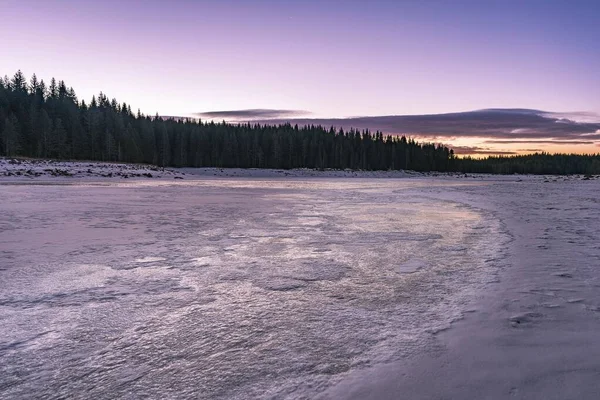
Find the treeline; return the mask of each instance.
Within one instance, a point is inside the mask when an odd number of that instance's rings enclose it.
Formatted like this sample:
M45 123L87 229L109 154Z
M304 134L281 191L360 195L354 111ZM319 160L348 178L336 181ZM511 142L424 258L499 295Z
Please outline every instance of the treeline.
M111 100L101 92L88 103L79 100L73 88L53 78L48 85L34 74L28 82L19 70L12 78L0 78L0 156L146 163L160 166L189 167L294 168L385 170L409 169L418 171L463 172L505 174L520 173L547 174L600 174L600 155L562 155L538 154L518 156L491 156L483 159L457 158L449 147L427 143L418 143L409 138L352 129L346 131L318 126L240 124L205 122L194 119L167 119L143 115L139 110L134 114L128 104Z
M441 145L419 143L405 137L385 136L379 132L335 129L318 126L307 126L216 123L189 119L168 119L146 116L138 112L134 114L128 104L111 100L103 93L93 97L89 103L78 99L74 90L63 82L53 78L48 85L34 74L28 82L20 70L11 78L0 78L0 155L58 159L111 161L154 164L160 166L268 168L322 168L375 170L406 169L421 171L452 171L456 159L451 149Z
M458 171L467 173L517 174L554 174L558 175L573 174L600 174L600 155L555 154L541 153L534 154L507 156L490 156L483 159L463 158L456 160L455 165Z

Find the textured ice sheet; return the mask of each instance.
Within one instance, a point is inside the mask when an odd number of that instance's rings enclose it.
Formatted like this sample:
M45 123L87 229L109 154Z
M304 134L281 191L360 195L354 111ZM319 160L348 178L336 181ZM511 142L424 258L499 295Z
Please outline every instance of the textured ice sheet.
M312 398L356 371L401 360L436 346L435 335L460 318L473 297L492 280L508 238L496 217L455 201L437 199L430 187L460 189L461 183L428 180L240 179L214 179L206 180L171 180L33 185L1 185L0 249L3 260L0 273L0 398L127 397L169 398Z

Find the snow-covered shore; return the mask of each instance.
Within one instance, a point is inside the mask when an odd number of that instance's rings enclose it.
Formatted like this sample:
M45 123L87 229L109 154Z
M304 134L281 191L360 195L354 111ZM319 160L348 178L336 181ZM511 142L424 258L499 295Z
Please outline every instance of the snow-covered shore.
M91 162L81 161L63 161L28 159L0 158L0 178L20 179L75 178L81 179L98 178L96 179L109 178L163 178L178 179L182 178L183 174L176 170L161 168L155 166L140 164Z
M285 170L281 169L205 168L162 168L151 165L89 161L66 161L27 159L0 158L0 178L20 179L51 178L92 178L96 179L113 178L119 179L132 178L202 179L213 178L352 178L375 179L420 178L437 178L483 180L506 181L540 180L552 182L561 181L598 179L600 176L586 177L579 175L562 176L542 175L501 175L425 172L407 171L403 170L383 171L333 170L332 169L320 170L302 168Z

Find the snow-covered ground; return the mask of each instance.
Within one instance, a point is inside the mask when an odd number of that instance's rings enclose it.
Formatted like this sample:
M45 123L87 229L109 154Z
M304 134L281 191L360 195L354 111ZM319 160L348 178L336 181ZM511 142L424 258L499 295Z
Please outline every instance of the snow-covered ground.
M158 178L183 179L183 173L176 170L161 168L152 165L117 163L111 163L76 161L63 161L45 160L0 158L0 181L4 181L8 179L24 179L67 178L75 178L79 179L90 178L94 179L103 178L119 178L123 179L132 178Z
M0 181L0 398L126 397L243 399L248 398L593 398L600 390L600 347L595 337L600 328L600 265L598 180L567 177L424 176L400 172L396 175L413 179L366 179L341 172L227 170L181 170L158 179L116 179L108 177L4 176ZM59 169L76 168L66 162Z
M459 173L418 172L412 171L373 171L296 169L285 170L281 169L203 168L162 168L151 165L86 161L67 161L0 158L0 181L13 180L44 180L50 178L72 178L97 180L103 178L121 179L128 178L158 178L185 179L187 174L189 179L200 178L304 178L366 178L370 179L395 178L421 178L425 177L504 181L543 180L554 181L587 180L600 178L600 176L585 177L580 175L560 176L465 174Z

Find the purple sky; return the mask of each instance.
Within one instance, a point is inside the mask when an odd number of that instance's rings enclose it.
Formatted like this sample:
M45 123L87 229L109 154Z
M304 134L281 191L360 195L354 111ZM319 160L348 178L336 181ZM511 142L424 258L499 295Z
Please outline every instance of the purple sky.
M201 112L255 109L304 110L313 118L446 113L491 108L525 108L556 112L600 112L600 1L314 1L310 0L292 1L150 1L0 0L2 11L0 73L12 75L19 68L28 76L34 72L46 80L53 76L74 87L81 98L88 99L100 90L149 114L188 115ZM576 151L598 151L597 143L577 145ZM499 144L489 143L491 149L497 149ZM474 145L472 137L464 143Z

